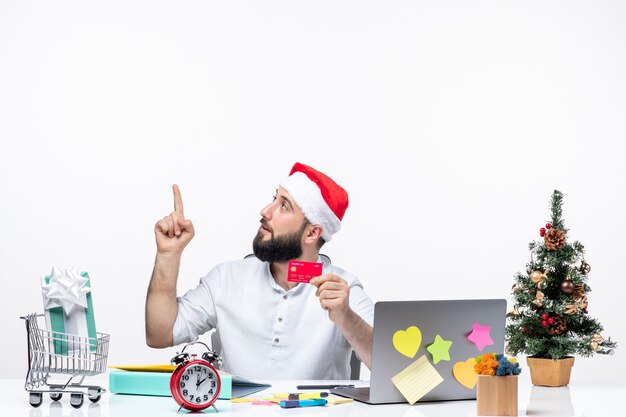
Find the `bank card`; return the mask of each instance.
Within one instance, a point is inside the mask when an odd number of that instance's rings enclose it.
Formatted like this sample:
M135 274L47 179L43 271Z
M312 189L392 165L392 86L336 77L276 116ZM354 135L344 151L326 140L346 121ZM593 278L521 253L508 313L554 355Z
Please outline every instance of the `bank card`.
M296 282L309 283L311 279L322 275L323 263L314 262L298 261L293 260L289 261L288 268L288 281L292 282Z

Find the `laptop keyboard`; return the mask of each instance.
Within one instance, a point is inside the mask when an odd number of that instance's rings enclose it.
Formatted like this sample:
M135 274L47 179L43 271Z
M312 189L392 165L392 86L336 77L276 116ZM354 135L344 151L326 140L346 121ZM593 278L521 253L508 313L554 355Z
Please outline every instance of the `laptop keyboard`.
M369 402L370 392L370 387L357 387L353 388L336 388L331 390L331 393L355 399L359 401L365 402Z

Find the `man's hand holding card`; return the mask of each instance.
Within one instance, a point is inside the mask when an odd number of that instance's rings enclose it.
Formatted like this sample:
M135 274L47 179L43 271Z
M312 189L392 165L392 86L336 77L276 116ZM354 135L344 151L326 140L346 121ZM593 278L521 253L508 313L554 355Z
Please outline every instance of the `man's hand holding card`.
M337 323L346 317L349 309L349 288L346 281L341 277L331 273L322 274L323 264L314 262L297 261L291 260L288 266L288 281L292 282L309 283L317 287L316 296L319 298L322 308L328 311L330 320Z
M310 281L310 284L317 287L316 296L318 296L322 308L328 311L330 320L339 325L347 316L349 311L349 296L350 290L346 281L339 276L332 273L327 273L315 278Z

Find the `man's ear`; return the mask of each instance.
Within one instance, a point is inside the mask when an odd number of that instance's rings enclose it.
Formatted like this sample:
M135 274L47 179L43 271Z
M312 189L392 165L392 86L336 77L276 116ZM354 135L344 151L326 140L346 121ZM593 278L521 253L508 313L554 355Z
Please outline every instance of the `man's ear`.
M305 236L305 242L307 243L311 243L315 242L321 238L323 231L323 230L322 226L318 225L310 225L308 230Z

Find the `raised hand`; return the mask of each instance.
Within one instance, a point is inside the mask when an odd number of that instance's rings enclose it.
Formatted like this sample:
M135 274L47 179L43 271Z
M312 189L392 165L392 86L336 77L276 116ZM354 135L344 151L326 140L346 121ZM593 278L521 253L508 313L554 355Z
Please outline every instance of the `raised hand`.
M155 234L158 254L171 254L180 255L184 249L194 236L195 232L192 222L184 218L184 213L182 197L178 186L175 184L172 186L174 198L174 211L157 222L155 226Z

